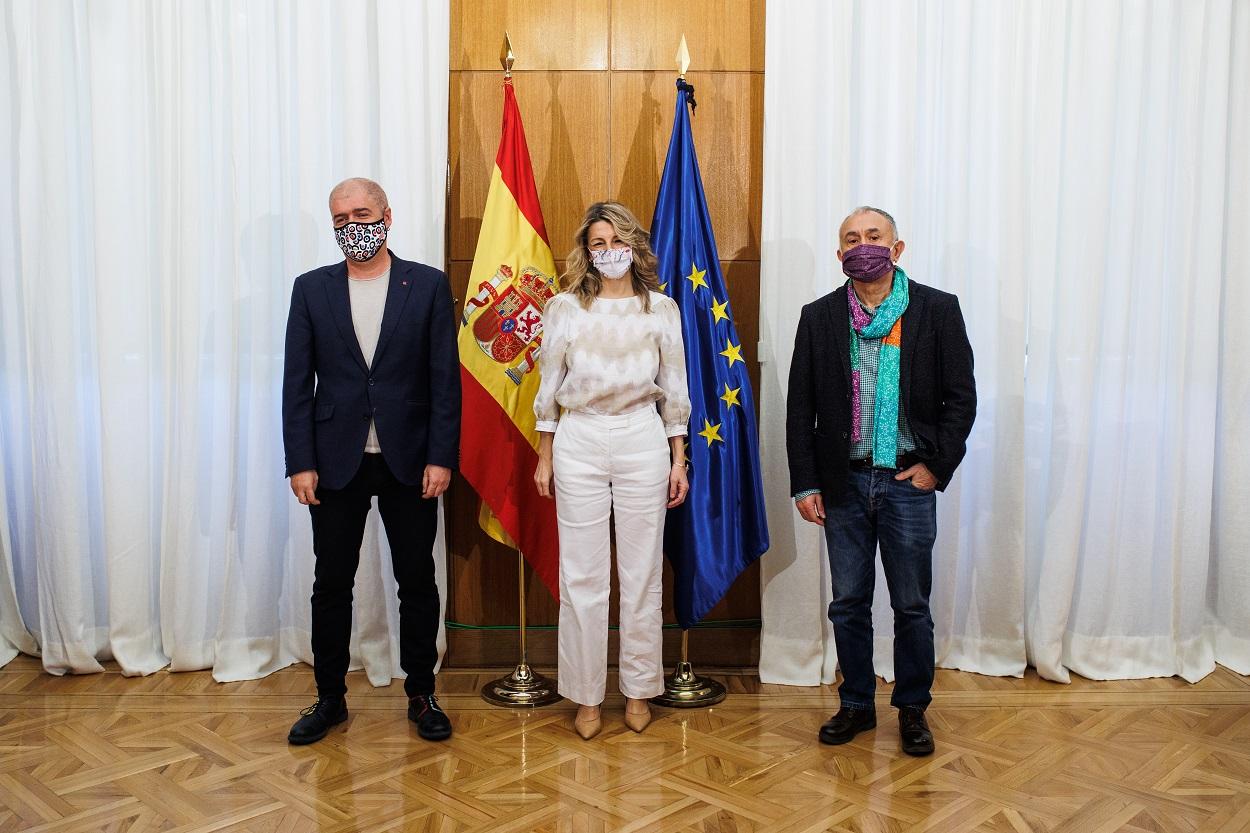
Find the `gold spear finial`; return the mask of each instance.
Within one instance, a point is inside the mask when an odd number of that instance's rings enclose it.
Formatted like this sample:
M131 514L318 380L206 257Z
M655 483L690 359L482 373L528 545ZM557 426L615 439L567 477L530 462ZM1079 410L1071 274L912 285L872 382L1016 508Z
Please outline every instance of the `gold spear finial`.
M504 70L504 74L505 79L511 78L512 72L512 68L515 62L515 57L509 35L505 30L505 38L500 55L500 62Z
M690 56L685 37L683 33L676 56L676 60L679 66L679 78L683 80L690 64Z

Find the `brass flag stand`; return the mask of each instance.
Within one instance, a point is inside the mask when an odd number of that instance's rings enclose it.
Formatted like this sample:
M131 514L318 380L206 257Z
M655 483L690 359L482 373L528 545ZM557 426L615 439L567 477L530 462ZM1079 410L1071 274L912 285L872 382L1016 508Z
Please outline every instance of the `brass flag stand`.
M689 630L685 628L682 632L681 660L677 664L673 675L665 677L665 692L651 699L652 704L673 708L695 708L716 705L725 699L726 691L723 685L712 679L698 676L694 671L688 657L688 644Z
M494 705L513 708L536 707L550 705L562 699L556 690L554 682L533 670L527 660L526 625L526 593L523 555L518 548L519 628L519 662L510 674L487 683L481 689L481 698Z

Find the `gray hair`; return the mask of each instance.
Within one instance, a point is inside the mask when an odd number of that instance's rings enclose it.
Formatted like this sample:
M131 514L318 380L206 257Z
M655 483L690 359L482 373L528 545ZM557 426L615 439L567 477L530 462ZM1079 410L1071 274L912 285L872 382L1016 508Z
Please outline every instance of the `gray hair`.
M347 192L358 188L363 190L370 199L376 203L380 211L384 211L389 205L387 195L379 184L369 179L361 177L352 177L341 182L332 189L329 196L329 202L333 201Z
M864 213L877 213L886 219L890 224L895 240L899 240L898 228L897 224L892 215L882 209L865 205L856 208L842 220L843 224L851 218Z

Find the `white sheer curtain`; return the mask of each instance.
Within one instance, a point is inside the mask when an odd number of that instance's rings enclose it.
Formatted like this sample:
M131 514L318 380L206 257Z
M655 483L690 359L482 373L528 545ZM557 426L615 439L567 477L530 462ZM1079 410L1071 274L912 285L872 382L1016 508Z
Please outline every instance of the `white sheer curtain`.
M1250 84L1250 5L1232 0L1132 2L777 2L768 4L761 326L763 440L774 544L763 565L762 677L768 681L808 684L832 680L836 660L825 614L829 584L822 538L798 518L789 501L781 415L798 308L843 281L834 253L839 220L855 205L876 204L894 213L908 246L902 260L915 279L959 294L976 356L980 410L964 464L940 501L933 602L939 665L993 674L1018 674L1030 663L1047 679L1067 680L1069 670L1097 678L1175 675L1198 680L1219 662L1250 674L1250 537L1243 472L1250 467L1250 342L1243 322L1250 317L1250 125L1245 92ZM890 677L891 618L881 576L875 608L878 671Z
M91 672L113 657L127 674L211 667L219 681L256 677L310 656L308 631L312 568L310 524L284 481L279 394L285 320L294 275L339 258L325 204L330 186L349 175L371 176L387 187L396 218L389 242L400 255L441 266L444 243L448 21L445 5L401 2L85 2L18 0L3 5L0 153L10 185L0 206L0 657L39 652L51 673ZM375 513L370 520L357 583L353 660L378 685L398 675L396 608L388 551Z

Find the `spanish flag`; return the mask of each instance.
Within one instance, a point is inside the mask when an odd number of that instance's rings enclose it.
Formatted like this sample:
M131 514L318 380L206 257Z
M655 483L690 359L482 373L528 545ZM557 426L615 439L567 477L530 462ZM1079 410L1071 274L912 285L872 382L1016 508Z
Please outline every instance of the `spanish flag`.
M558 291L554 262L541 211L522 123L510 77L504 81L502 132L471 272L458 342L463 389L461 471L483 500L479 520L485 532L503 543L519 548L554 597L558 598L558 537L554 501L539 496L532 478L539 458L533 403L539 384L537 361L542 339L542 315L546 301Z

